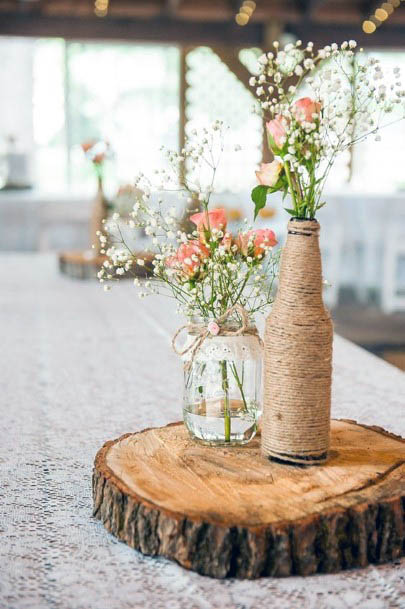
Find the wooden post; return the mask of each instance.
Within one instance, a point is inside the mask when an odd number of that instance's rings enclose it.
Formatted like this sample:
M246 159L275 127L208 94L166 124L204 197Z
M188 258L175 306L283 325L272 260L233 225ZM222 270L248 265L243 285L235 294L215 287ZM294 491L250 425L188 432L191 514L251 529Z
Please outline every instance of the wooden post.
M179 95L179 153L180 155L185 143L186 111L186 98L187 84L186 77L187 67L186 60L189 49L184 46L180 48ZM183 180L185 176L185 168L183 160L180 167L180 172L181 180Z

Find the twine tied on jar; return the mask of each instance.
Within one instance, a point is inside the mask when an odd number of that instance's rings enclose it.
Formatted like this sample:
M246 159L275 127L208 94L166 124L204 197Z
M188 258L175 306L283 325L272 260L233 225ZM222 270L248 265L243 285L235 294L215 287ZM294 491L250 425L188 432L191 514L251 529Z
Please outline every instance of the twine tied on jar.
M249 314L241 304L236 304L225 311L225 313L215 320L209 321L207 325L190 323L182 326L177 330L172 340L172 347L177 355L182 356L190 352L191 358L184 364L185 370L190 368L196 354L206 339L215 336L234 336L249 335L256 336L260 344L263 344L256 327L249 326ZM177 338L184 329L188 330L189 334L195 335L194 341L183 349L179 349L175 346ZM226 328L224 322L235 312L239 314L241 321L240 327L235 329Z

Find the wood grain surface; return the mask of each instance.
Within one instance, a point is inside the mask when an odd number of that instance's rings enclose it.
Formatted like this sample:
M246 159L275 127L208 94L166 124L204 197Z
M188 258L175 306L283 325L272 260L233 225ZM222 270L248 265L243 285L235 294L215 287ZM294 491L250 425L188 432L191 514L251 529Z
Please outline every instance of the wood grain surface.
M329 572L392 560L404 554L405 538L404 510L405 506L405 441L376 427L368 427L349 420L333 420L331 434L331 456L326 464L315 466L294 466L276 463L263 458L260 453L260 436L246 446L223 448L202 446L192 441L182 423L126 435L105 445L96 456L93 480L94 515L117 537L145 554L165 556L198 573L220 578L229 577L254 578L267 575L280 576Z

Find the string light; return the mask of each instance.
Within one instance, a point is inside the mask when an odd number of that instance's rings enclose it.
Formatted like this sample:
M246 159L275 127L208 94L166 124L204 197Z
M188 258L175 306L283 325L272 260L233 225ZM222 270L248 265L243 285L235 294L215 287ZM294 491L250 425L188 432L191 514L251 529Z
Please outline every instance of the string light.
M98 17L104 17L107 15L108 11L109 4L109 0L95 0L94 9L95 15Z
M365 20L363 23L362 27L363 31L367 34L370 34L376 31L376 26L373 22L369 20Z
M384 2L381 6L382 9L386 11L388 15L391 15L394 11L394 7L391 3L387 2Z
M381 8L377 8L375 12L375 16L380 22L385 21L388 17L389 16L385 9Z
M238 25L239 25L243 26L247 24L249 20L249 15L245 13L240 12L236 15L235 20Z
M236 16L235 15L235 20L238 25L243 26L247 24L256 7L256 3L252 0L244 0Z
M388 18L401 3L401 0L388 0L388 2L383 2L380 7L376 9L374 15L370 16L369 19L363 21L362 25L363 33L370 34L374 33L379 26L388 19Z

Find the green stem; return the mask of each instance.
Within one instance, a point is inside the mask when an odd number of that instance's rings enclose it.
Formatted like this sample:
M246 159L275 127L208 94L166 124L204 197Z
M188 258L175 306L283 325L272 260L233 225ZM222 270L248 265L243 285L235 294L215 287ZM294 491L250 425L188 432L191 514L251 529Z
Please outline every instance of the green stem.
M220 361L222 376L222 387L225 394L224 403L224 428L225 442L230 442L231 430L230 404L229 401L229 385L227 371L227 364L226 360Z
M293 199L294 209L296 213L297 216L299 214L297 206L296 195L293 185L291 177L291 174L288 162L283 163L287 180L292 198Z
M240 380L235 363L231 363L233 364L230 364L230 367L234 376L235 380L241 394L242 399L244 404L245 411L247 411L247 404L244 393L243 386L243 381Z

